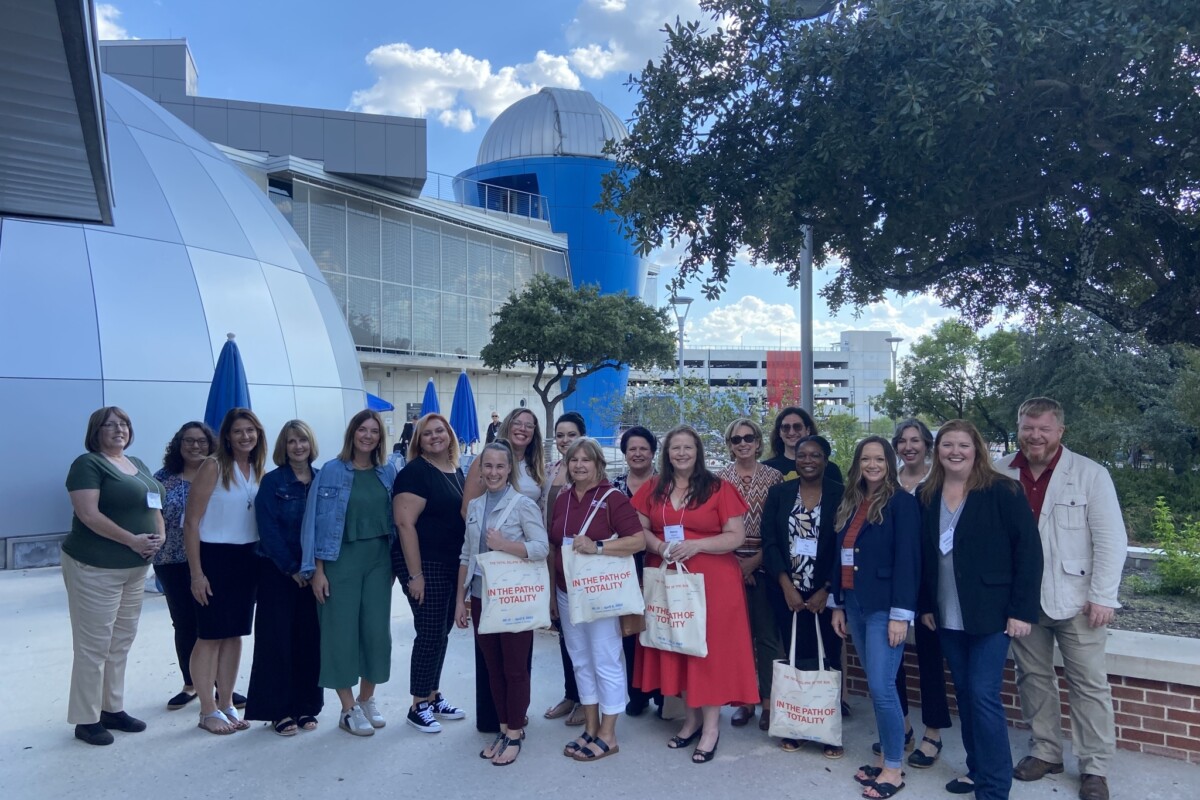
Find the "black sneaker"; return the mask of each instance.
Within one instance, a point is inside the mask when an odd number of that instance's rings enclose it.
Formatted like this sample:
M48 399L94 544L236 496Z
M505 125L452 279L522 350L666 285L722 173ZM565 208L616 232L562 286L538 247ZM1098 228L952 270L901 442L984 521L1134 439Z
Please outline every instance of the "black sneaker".
M407 723L424 733L440 733L442 729L441 725L435 718L431 705L427 702L421 702L415 708L411 708L407 715L406 719Z
M430 707L435 718L441 720L460 720L466 717L465 711L448 703L439 692L430 706Z
M99 723L106 729L131 733L146 731L146 723L131 716L126 711L110 712L101 710Z
M76 738L90 745L102 746L107 745L111 745L114 741L114 736L99 722L88 724L76 724L74 734Z

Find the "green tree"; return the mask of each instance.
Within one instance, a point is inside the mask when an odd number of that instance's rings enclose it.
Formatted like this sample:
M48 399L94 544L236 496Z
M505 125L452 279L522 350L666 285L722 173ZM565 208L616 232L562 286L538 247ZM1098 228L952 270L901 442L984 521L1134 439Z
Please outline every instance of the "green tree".
M605 369L617 369L627 366L640 369L671 366L676 347L667 314L625 294L601 295L595 285L574 289L568 281L543 274L535 275L519 294L513 293L495 313L491 342L480 351L484 365L497 371L522 363L534 366L535 375L532 386L543 402L547 420L553 420L556 405L577 390L579 380Z
M728 456L724 441L724 430L737 417L760 418L757 401L744 390L733 387L710 387L704 379L686 377L681 388L672 380L656 379L639 386L630 386L623 397L596 398L592 404L594 412L609 425L641 425L660 435L679 424L681 395L685 422L701 432L708 455L723 459Z
M831 14L810 23L813 4L788 0L708 0L702 4L718 22L668 25L666 52L631 81L640 96L630 137L612 146L620 167L606 178L605 206L619 212L644 253L668 243L684 249L675 285L698 276L709 299L721 293L736 257L743 251L796 282L801 269L805 225L814 227L816 263L837 269L823 293L833 309L877 301L885 290L935 292L973 324L988 319L996 307L1036 310L1074 303L1126 332L1145 331L1150 342L1200 342L1200 44L1200 3L1159 0L842 0Z
M919 415L937 423L956 418L971 420L989 438L1008 447L1014 438L1016 419L1004 390L1009 371L1021 358L1018 333L1002 329L982 337L963 322L950 320L939 324L931 335L919 338L901 364L896 385L887 380L884 394L875 400L874 408L894 419Z

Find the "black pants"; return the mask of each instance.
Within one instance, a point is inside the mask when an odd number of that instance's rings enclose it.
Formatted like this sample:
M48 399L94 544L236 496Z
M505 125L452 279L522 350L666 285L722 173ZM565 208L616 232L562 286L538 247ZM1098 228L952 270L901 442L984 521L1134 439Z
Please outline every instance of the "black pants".
M174 632L174 642L179 666L182 674L184 685L193 686L190 671L190 658L197 638L195 606L190 587L191 583L190 568L186 562L171 564L153 565L154 572L162 586Z
M417 603L409 596L406 570L402 569L400 578L412 612L416 634L411 655L410 668L410 694L415 697L427 697L440 688L440 681L448 645L448 636L453 624L458 567L423 560L421 568L424 579L424 594L421 603Z
M301 587L289 576L283 575L269 559L259 558L258 599L254 626L255 640L245 719L278 721L287 717L318 716L323 706L323 689L319 686L320 658L320 632L315 599L311 587Z
M938 633L930 630L918 620L914 623L916 648L918 663L922 719L923 725L928 728L943 729L951 727L944 671L944 660ZM903 660L901 660L896 679L896 685L904 715L908 716L907 676Z
M796 622L796 656L797 664L805 663L807 668L816 669L819 652L817 644L817 627L819 628L826 659L825 669L842 670L842 660L843 640L833 631L831 610L827 607L817 618L817 626L813 625L813 613L804 609L797 613ZM790 653L791 641L791 611L787 615L788 622L782 639L786 650ZM807 600L811 593L801 594Z

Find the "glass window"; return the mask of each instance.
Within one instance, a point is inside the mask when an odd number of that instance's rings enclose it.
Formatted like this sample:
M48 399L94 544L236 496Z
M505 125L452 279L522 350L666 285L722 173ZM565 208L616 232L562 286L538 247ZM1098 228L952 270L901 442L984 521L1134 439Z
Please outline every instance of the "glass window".
M418 288L437 290L441 287L440 272L440 235L437 227L429 227L419 224L413 224L413 285Z
M468 343L467 350L470 355L477 356L485 345L490 342L491 312L491 304L488 300L471 297L467 302L467 331Z
M356 346L372 348L380 348L380 282L350 276L349 281L347 320Z
M441 352L467 356L467 332L466 297L459 295L443 293L441 297ZM478 351L472 355L478 355Z
M305 183L293 182L292 211L289 221L304 245L308 249L309 241L309 189Z
M310 235L309 250L317 265L327 274L346 274L346 211L343 199L332 192L313 188L310 192Z
M442 249L442 290L464 295L467 290L467 241L463 238L444 234L441 241Z
M412 291L409 287L383 283L382 288L382 347L386 349L407 352L412 350Z
M531 258L529 248L524 246L518 246L515 250L515 287L519 292L532 277L534 272Z
M349 275L379 280L381 275L380 264L380 229L379 218L373 207L366 204L350 201L351 205L348 210L348 247Z
M340 311L344 318L346 314L346 294L347 290L346 283L346 276L338 274L325 272L324 276L333 294Z
M411 228L407 221L400 217L399 213L384 210L382 222L382 280L408 285L412 285L412 273Z
M511 246L494 246L492 254L493 277L492 294L492 299L501 303L507 301L510 294L514 289L514 273L515 257Z
M413 316L413 351L419 353L440 353L440 328L439 319L440 303L439 292L431 291L425 289L413 288L413 300L414 308L418 310Z
M481 237L471 236L468 242L468 293L475 297L490 297L491 279L491 248L487 240Z

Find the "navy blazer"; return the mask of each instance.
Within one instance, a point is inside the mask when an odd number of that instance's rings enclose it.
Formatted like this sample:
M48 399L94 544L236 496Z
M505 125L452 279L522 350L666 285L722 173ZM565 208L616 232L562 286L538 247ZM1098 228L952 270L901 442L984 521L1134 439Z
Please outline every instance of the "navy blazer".
M790 519L801 480L796 478L769 488L760 524L763 550L763 565L766 572L777 581L780 575L791 575ZM817 537L817 554L814 567L815 589L827 587L831 568L836 561L836 516L844 491L841 481L833 476L827 469L822 482L821 513Z
M1005 631L1009 617L1036 624L1039 618L1043 554L1037 526L1020 484L1008 478L1001 478L990 487L969 491L955 529L952 556L955 581L965 632L974 635L986 635ZM941 493L940 489L922 509L922 576L920 605L922 613L936 613L939 581Z
M921 518L918 500L897 485L893 496L883 510L882 523L867 521L855 540L854 553L854 588L858 604L867 612L898 610L916 615L920 576L920 534ZM837 533L837 552L831 572L832 595L838 605L843 605L843 594L840 554L851 519Z

